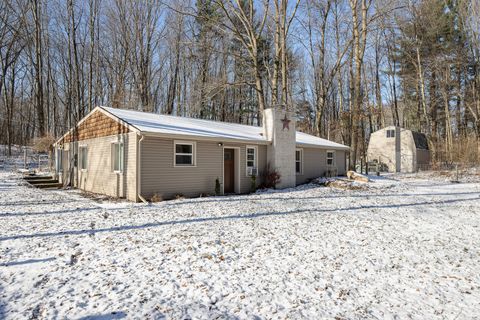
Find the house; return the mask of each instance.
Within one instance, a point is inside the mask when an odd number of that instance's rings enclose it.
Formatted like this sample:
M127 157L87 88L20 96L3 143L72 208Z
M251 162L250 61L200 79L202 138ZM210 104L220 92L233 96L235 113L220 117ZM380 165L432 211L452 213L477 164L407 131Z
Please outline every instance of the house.
M165 199L171 198L178 194L194 197L203 194L215 194L217 178L223 194L238 193L248 193L252 185L252 176L258 176L257 186L268 164L281 175L277 188L286 188L307 182L311 179L328 174L345 175L347 146L296 131L294 114L278 109L268 109L264 111L263 127L250 126L237 124L103 107L96 107L73 128L56 142L56 170L58 178L65 184L71 182L74 186L84 190L116 197L124 197L132 201L144 201L156 194Z
M394 126L389 126L371 134L367 152L368 162L378 162L382 166L388 168L388 172L415 172L429 165L430 159L430 155L428 143L426 136L421 133Z

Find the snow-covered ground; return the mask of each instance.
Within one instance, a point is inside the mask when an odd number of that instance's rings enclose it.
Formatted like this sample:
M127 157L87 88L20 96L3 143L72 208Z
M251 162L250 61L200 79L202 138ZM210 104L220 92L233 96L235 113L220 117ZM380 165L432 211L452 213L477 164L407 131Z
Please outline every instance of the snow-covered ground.
M480 313L480 182L451 183L444 177L431 174L413 175L395 175L374 180L367 190L344 190L308 185L289 190L260 193L253 195L176 200L149 205L86 199L77 191L42 191L22 185L16 174L0 172L0 318L95 319L219 318L266 319L330 318L341 319L479 319Z

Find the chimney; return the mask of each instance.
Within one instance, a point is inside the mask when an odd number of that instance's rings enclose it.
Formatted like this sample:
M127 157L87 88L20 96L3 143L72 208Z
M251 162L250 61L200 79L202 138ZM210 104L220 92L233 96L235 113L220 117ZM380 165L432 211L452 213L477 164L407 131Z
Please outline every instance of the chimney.
M264 135L270 143L267 147L267 160L270 164L271 168L276 170L280 175L280 182L276 187L280 189L292 187L296 186L295 160L296 140L296 121L294 113L286 111L279 107L269 108L264 110L263 125Z

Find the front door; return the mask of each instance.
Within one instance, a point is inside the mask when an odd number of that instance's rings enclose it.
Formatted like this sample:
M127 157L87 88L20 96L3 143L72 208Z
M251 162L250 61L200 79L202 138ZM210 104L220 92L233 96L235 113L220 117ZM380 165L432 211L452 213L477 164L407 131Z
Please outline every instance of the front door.
M234 149L224 149L224 193L234 193L235 191L234 185L235 183L235 175L234 170L235 166L234 159L234 153L235 155Z

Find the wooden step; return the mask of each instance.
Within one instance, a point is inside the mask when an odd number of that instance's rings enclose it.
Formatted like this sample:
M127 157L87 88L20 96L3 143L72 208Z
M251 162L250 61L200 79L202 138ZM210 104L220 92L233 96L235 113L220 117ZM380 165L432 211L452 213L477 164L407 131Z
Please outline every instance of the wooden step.
M58 183L59 181L55 179L56 180L52 179L38 179L36 180L28 181L29 183L33 185L42 184L54 183Z
M58 189L62 188L63 185L64 184L56 182L58 183L51 183L37 184L33 185L37 188L44 189Z
M36 176L25 176L23 179L27 181L44 180L53 179L53 177L51 176L40 176L34 175Z

